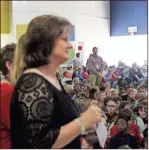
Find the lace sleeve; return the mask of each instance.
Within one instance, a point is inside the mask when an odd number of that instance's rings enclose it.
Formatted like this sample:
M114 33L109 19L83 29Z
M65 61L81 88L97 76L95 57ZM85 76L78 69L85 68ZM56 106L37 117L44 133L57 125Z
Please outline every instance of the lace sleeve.
M30 75L25 75L18 89L18 106L21 112L22 123L24 132L23 132L27 143L26 143L28 148L32 149L33 148L43 149L44 148L51 148L54 143L56 140L59 134L60 129L53 129L51 126L52 119L51 118L53 113L54 107L54 102L52 86L50 88L50 85L44 78L39 76L35 74L28 74Z

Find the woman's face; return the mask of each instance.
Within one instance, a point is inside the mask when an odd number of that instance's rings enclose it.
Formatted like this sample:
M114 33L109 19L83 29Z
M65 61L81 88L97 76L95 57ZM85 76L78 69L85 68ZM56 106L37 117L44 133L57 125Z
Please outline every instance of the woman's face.
M69 52L72 47L71 43L68 41L68 32L64 31L62 35L61 34L59 38L58 36L58 38L55 42L54 48L51 54L52 60L57 60L61 63L62 63L69 59Z

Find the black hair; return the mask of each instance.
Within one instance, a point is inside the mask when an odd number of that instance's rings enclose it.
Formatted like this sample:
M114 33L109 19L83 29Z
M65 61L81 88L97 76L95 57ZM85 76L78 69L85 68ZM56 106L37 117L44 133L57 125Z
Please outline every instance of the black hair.
M16 48L16 44L14 43L9 44L5 45L2 49L1 47L0 59L1 63L1 67L2 73L4 76L7 75L8 71L8 69L6 65L6 63L8 60L11 64L13 62L15 49Z
M138 104L133 110L134 114L135 114L139 116L140 116L139 111L140 109L144 108L143 105Z
M118 101L122 102L122 98L119 96L115 97L113 99L117 104L117 100Z
M102 86L101 85L100 90L101 92L105 92L106 87Z
M80 53L76 53L76 57L79 57L80 55Z
M104 101L104 105L107 106L107 103L110 101L114 101L115 102L111 96L109 96L105 98Z
M127 122L132 120L133 115L131 111L132 110L130 110L126 108L121 110L120 111L117 117L117 121L119 119L123 119L127 121Z
M98 49L97 47L93 47L92 51L93 50Z
M127 101L123 101L120 103L119 110L120 110L124 109L126 105L132 105Z

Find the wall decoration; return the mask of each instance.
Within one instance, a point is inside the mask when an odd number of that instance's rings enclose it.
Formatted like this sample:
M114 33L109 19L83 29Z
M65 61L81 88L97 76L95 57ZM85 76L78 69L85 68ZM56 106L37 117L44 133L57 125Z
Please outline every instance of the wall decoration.
M25 33L27 28L27 24L17 24L16 27L16 32L17 42L21 36ZM69 41L75 41L75 26L73 25L71 29L70 27L68 38Z
M20 38L26 31L27 29L27 24L17 24L16 27L16 38L18 42Z
M70 41L75 41L75 26L73 25L71 29L70 27L68 39Z
M12 13L11 9L12 5L10 4L13 2L9 1L2 1L0 2L1 6L1 34L9 34L10 32L11 17L11 11Z

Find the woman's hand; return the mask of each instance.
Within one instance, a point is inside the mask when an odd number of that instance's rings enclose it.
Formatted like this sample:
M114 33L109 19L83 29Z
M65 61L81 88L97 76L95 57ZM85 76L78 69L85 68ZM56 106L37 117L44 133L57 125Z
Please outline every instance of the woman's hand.
M89 106L87 110L83 113L82 114L80 118L81 123L83 124L86 129L89 129L90 128L98 122L100 122L102 117L102 110L95 104L93 104Z

